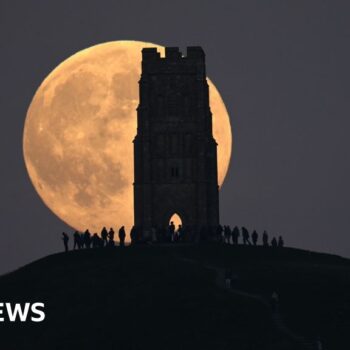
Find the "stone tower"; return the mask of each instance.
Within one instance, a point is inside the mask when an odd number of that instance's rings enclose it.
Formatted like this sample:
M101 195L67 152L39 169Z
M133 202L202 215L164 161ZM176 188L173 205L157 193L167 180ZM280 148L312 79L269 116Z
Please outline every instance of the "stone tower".
M142 74L139 83L139 104L137 110L137 134L134 140L134 213L135 225L144 231L154 227L166 227L173 214L179 214L184 228L188 227L197 232L203 227L215 228L219 223L219 208L217 166L217 145L212 132L212 116L209 104L209 92L206 76L204 50L200 47L187 47L187 56L183 57L178 48L168 46L165 50L165 57L161 57L156 48L143 48L142 53Z

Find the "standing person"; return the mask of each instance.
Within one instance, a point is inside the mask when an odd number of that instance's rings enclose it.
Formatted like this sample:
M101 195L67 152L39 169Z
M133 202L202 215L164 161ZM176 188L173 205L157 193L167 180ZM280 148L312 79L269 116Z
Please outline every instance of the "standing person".
M125 239L126 235L124 226L122 226L119 230L118 235L119 237L120 247L124 247L125 243Z
M254 247L255 245L256 247L258 239L258 235L255 229L252 234L252 239Z
M230 226L226 225L228 226L224 226L224 237L225 243L229 244L230 242L231 231Z
M137 231L135 226L132 226L131 230L130 231L130 235L131 245L135 244L136 243L137 235Z
M74 238L74 244L73 249L75 250L76 248L81 249L81 237L78 231L75 231L73 236Z
M276 238L274 237L271 241L271 245L273 248L277 248L278 244Z
M217 227L216 231L217 241L221 242L222 240L223 227L219 224Z
M249 231L244 227L242 227L242 231L243 243L244 245L248 244L251 245L251 243L249 239Z
M107 246L107 241L108 233L106 227L103 227L102 231L101 232L101 237L103 241L103 245L106 246Z
M100 238L99 238L97 233L94 233L91 240L92 242L92 247L95 248L99 247L99 244Z
M87 229L84 234L84 243L86 247L86 248L90 248L91 244L91 235L88 229Z
M114 233L115 235L113 228L111 227L108 233L108 236L109 240L108 245L113 246L114 246Z
M235 226L232 232L232 239L234 244L238 244L239 237L240 235L239 228L236 226Z
M234 231L234 227L231 231L230 229L230 239L233 245L234 243L235 245Z
M62 239L64 244L65 252L68 252L69 248L68 250L68 246L69 236L64 232L62 232Z
M175 230L174 233L173 240L174 242L178 242L179 240L179 234L178 230Z
M279 236L278 243L278 247L282 248L284 246L284 242L282 236Z
M264 247L268 247L269 245L268 239L268 235L266 231L264 231L263 234L263 245Z
M84 241L84 234L82 231L80 234L80 246L82 250L84 247L85 242Z
M172 220L170 224L168 227L168 238L169 242L172 242L174 238L175 226Z

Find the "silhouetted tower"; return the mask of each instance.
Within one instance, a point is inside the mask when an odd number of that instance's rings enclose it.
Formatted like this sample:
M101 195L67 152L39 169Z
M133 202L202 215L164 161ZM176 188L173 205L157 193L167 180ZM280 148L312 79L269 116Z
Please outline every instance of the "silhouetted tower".
M176 213L180 216L184 227L189 226L196 229L206 226L216 227L219 223L219 207L217 169L217 145L212 133L212 116L209 104L209 90L206 78L204 50L200 47L187 47L187 56L183 57L178 48L168 46L165 50L165 57L161 57L156 48L143 48L142 53L142 74L139 83L140 102L137 111L137 134L134 140L134 205L135 225L147 230L152 227L167 226L172 215Z

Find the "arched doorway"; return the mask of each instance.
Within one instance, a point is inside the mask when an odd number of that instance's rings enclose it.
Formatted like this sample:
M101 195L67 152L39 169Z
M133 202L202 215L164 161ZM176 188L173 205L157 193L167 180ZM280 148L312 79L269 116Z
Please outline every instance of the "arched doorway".
M180 216L176 213L174 213L169 220L169 226L171 222L173 222L175 226L176 231L177 230L180 224L181 226L182 224L182 220Z

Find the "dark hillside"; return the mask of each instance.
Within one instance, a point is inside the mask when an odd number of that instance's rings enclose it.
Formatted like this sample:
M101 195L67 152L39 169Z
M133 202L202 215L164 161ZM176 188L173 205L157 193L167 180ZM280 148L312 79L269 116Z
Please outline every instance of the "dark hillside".
M281 301L281 313L286 324L297 333L310 338L320 334L330 349L344 349L340 345L349 331L350 265L348 260L333 256L290 249L275 250L258 247L235 247L219 245L200 245L196 246L173 246L133 247L109 249L93 249L52 255L37 261L0 278L0 298L2 302L45 302L46 320L41 323L4 323L0 325L1 349L127 349L242 349L290 350L305 349L302 344L277 328L269 307L257 299L250 297L249 293L268 299L273 289L279 293ZM236 278L233 288L248 292L247 295L225 290L217 284L217 271L231 268Z

